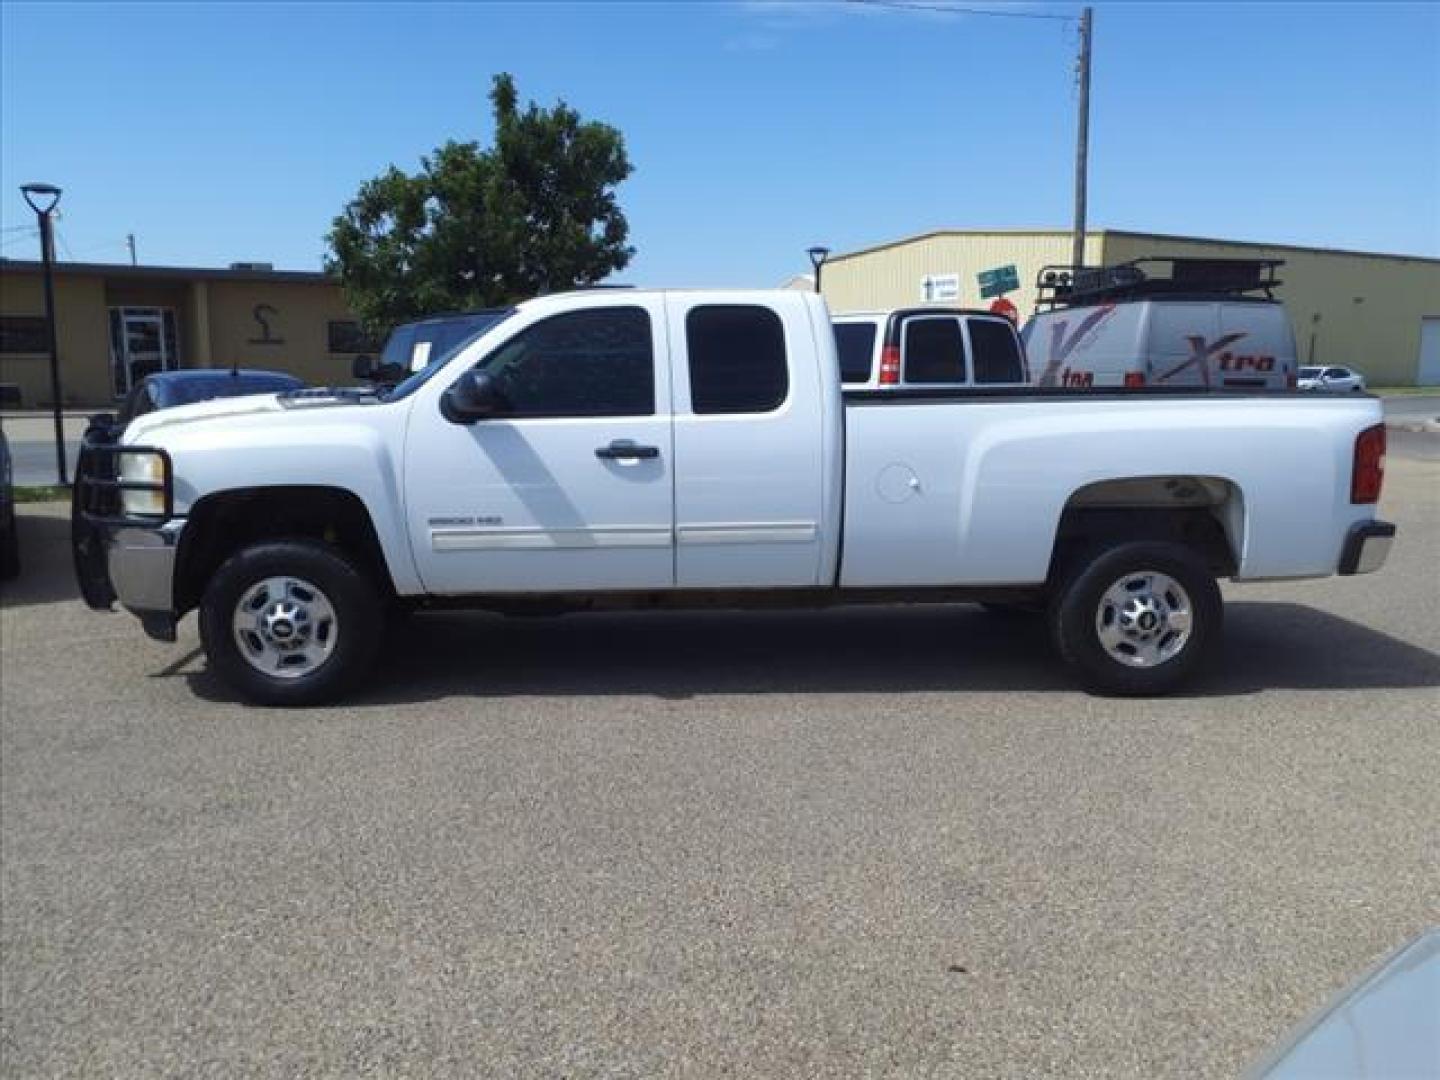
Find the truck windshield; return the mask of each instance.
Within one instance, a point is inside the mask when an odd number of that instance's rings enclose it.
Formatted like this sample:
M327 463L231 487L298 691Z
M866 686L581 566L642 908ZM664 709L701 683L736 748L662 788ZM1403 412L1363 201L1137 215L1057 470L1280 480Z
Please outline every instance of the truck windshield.
M396 401L407 397L430 379L454 353L514 313L514 309L489 311L466 317L462 326L461 319L447 320L449 328L445 334L433 334L426 339L431 342L424 366L383 395L385 401ZM397 362L407 367L410 353L407 348L405 358ZM408 339L412 347L418 339L413 335ZM389 358L390 348L387 342L385 358ZM398 329L391 340L401 335ZM412 327L402 327L402 331Z

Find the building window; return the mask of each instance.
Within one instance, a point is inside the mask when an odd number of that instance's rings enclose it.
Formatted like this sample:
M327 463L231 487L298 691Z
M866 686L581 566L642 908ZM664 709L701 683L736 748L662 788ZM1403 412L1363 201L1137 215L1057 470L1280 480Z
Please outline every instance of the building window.
M379 351L381 345L364 332L362 325L356 320L330 320L327 325L328 351L332 353L374 353Z
M176 318L174 309L142 307L116 307L109 310L112 376L112 387L115 398L124 397L135 384L148 375L180 367Z
M693 308L686 321L692 411L696 414L762 413L775 410L785 401L788 391L788 367L783 324L774 311L766 307L737 305L710 305Z
M0 316L0 353L13 354L48 353L49 347L47 329L47 320L42 316Z

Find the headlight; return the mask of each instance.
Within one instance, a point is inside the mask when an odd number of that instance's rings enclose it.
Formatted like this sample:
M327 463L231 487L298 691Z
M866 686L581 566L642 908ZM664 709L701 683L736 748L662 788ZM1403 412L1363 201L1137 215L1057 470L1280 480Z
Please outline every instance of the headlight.
M122 481L155 484L156 489L121 489L121 503L122 513L128 516L146 516L163 517L166 509L164 488L167 481L166 462L161 455L154 453L120 453L119 477Z

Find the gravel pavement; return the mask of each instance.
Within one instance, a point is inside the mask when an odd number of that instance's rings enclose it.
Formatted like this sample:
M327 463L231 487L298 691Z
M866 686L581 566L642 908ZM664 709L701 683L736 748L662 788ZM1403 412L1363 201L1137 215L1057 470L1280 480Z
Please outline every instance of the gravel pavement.
M1383 513L1402 527L1390 566L1373 577L1229 588L1227 642L1219 666L1191 695L1158 701L1105 701L1075 692L1056 668L1038 628L964 607L762 614L592 615L539 621L459 614L417 618L392 640L377 684L347 707L296 712L243 708L206 674L189 617L174 647L147 641L129 616L90 614L74 599L59 508L21 506L27 570L0 610L0 1072L7 1077L271 1076L640 1077L668 1076L1231 1077L1376 958L1440 919L1440 464L1393 459Z

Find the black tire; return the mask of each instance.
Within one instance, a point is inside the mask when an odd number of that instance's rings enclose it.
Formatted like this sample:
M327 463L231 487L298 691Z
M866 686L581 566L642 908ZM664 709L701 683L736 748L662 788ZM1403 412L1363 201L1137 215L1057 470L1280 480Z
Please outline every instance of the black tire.
M1218 585L1205 560L1189 547L1174 542L1142 541L1116 544L1072 562L1056 588L1048 614L1053 641L1062 659L1089 692L1122 696L1147 696L1168 693L1192 677L1218 643L1222 629L1223 603ZM1120 661L1101 642L1097 621L1105 594L1125 576L1151 570L1169 576L1189 595L1190 635L1173 655L1148 667L1136 667Z
M379 647L385 623L385 605L372 580L336 548L311 540L285 540L260 543L243 549L229 558L212 577L199 607L200 638L212 670L251 703L275 706L305 706L331 702L354 689L368 672ZM297 577L319 589L334 611L335 638L329 655L311 671L288 679L259 671L243 656L232 627L236 606L252 587L269 577Z
M18 577L21 569L17 520L12 510L8 522L0 527L0 580L10 581Z

